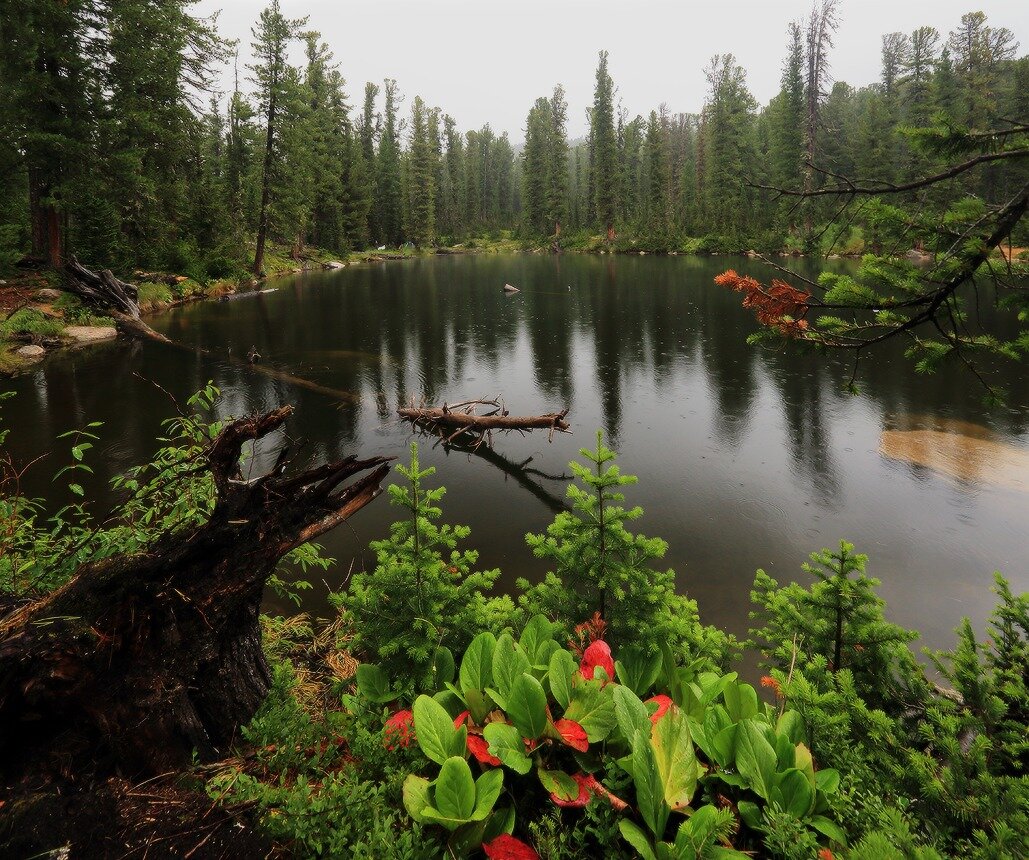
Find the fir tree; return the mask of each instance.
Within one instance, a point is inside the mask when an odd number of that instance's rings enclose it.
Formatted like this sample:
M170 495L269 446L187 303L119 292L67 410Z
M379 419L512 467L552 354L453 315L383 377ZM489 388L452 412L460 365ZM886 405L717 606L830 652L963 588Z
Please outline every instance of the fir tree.
M386 79L384 86L385 99L384 120L380 135L376 163L376 214L375 223L379 241L388 245L399 246L403 241L403 192L404 186L401 170L400 124L398 120L399 98L396 80Z
M528 534L525 539L537 557L549 560L554 566L542 582L533 585L521 578L517 586L524 591L518 602L527 615L544 614L569 630L598 613L606 623L611 642L645 646L666 642L677 646L700 641L695 603L675 594L673 570L657 571L650 564L663 557L668 546L664 540L631 534L625 526L643 516L642 507L623 508L624 495L616 489L637 482L636 476L622 474L613 462L617 456L603 444L602 434L598 433L596 450L580 449L591 468L574 461L569 465L580 484L570 483L567 493L573 509L558 513L545 534Z
M436 157L435 146L430 137L430 114L420 97L416 97L412 106L411 140L409 174L408 178L410 191L410 213L409 234L416 247L426 247L433 242L435 235Z
M468 526L439 524L442 512L438 504L445 494L445 488L425 488L424 481L435 474L435 467L421 469L416 444L412 444L410 465L396 468L408 483L387 487L391 504L407 513L391 526L389 538L370 543L378 561L373 571L353 575L348 591L333 598L354 618L355 646L383 665L390 678L419 683L424 680L439 648L445 647L458 655L480 630L494 628L514 609L509 598L488 599L484 594L499 576L499 570L474 572L478 551L457 549L457 545L471 534Z
M608 70L608 51L600 51L593 105L590 117L590 174L593 203L593 211L597 226L606 231L610 239L613 234L618 211L618 178L617 147L614 118L614 85Z

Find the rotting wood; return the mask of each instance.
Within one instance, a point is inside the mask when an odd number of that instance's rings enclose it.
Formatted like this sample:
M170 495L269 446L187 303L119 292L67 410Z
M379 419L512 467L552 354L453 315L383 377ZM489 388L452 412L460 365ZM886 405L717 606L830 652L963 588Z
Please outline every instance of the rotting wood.
M243 481L239 464L243 447L281 429L293 411L286 405L269 412L232 421L212 441L201 464L213 477L217 499L207 523L166 533L142 550L83 565L69 582L51 594L0 618L0 773L8 784L31 773L72 772L87 780L104 773L157 774L189 765L195 750L206 760L224 751L264 699L271 679L261 646L259 615L265 582L285 553L344 522L376 497L388 472L388 458L347 458L291 474L285 462L259 477Z
M461 436L468 436L469 447L478 448L484 440L492 447L492 433L516 431L523 433L537 429L548 429L550 442L555 432L571 433L570 425L564 420L569 410L533 416L511 416L502 399L498 397L493 399L468 400L450 406L445 402L439 407L417 406L413 403L408 407L398 408L400 418L442 438L446 444L454 444ZM475 413L478 407L492 407L492 411L482 415Z

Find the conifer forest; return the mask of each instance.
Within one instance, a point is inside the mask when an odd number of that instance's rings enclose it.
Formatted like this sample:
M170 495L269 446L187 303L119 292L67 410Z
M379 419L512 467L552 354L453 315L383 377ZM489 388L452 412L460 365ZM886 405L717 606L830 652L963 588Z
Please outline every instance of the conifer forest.
M491 858L495 860L1019 860L1029 855L1029 41L1029 15L1017 2L956 13L953 4L731 1L718 10L659 2L548 5L537 45L518 45L541 4L501 9L469 2L346 4L196 0L0 0L0 858ZM479 47L496 44L496 61L481 68Z

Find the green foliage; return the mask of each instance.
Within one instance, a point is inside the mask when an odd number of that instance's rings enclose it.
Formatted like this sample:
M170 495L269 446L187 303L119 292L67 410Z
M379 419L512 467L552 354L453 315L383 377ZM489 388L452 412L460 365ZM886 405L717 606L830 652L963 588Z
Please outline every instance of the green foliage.
M0 339L9 339L17 337L39 342L49 338L59 337L64 327L64 323L60 320L46 315L34 308L21 308L0 322Z
M762 608L750 616L763 625L751 630L751 644L761 649L771 665L784 671L794 664L813 679L848 669L874 706L894 710L907 707L927 692L907 644L918 636L887 621L883 613L884 601L874 593L880 582L866 575L867 555L855 554L853 545L841 540L838 552L825 549L811 555L811 563L804 563L803 570L818 580L808 589L794 583L782 586L762 570L758 570L750 599Z
M640 518L644 511L638 506L627 509L621 506L625 497L617 488L636 483L636 476L622 474L615 464L616 454L606 447L598 433L596 450L580 449L591 468L574 461L569 465L580 484L571 483L566 494L572 503L572 510L559 512L545 535L526 535L526 540L536 556L555 564L543 581L534 585L521 578L517 583L524 592L518 602L526 614L543 614L560 623L566 631L598 612L608 628L612 641L646 647L667 641L677 647L686 643L719 662L724 660L730 640L723 634L701 628L695 602L674 593L674 572L655 570L650 564L663 557L668 545L663 540L630 533L626 525Z
M435 474L435 468L420 469L416 444L412 444L410 465L397 468L409 484L389 486L390 503L409 515L391 525L389 538L371 543L378 562L373 571L353 574L347 593L334 595L332 599L354 619L355 647L383 666L389 676L409 686L435 682L429 675L438 651L462 652L478 630L502 628L514 607L508 598L489 598L483 593L491 588L500 571L473 571L479 553L474 550L457 549L458 542L469 537L469 527L437 524L443 512L438 505L446 489L424 487L425 479Z

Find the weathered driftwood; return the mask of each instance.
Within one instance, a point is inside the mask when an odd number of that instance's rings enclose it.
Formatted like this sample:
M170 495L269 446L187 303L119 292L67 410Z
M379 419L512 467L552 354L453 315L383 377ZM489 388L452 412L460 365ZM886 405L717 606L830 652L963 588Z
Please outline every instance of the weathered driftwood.
M210 445L203 464L215 479L216 503L209 520L201 526L164 535L143 551L83 565L72 580L55 592L0 619L0 775L10 783L32 772L111 773L156 774L188 765L195 749L205 759L223 751L266 696L271 679L261 646L259 615L265 582L285 553L342 523L375 498L388 471L387 458L348 458L289 475L282 461L267 475L244 481L239 466L242 447L281 428L293 410L289 406L229 423Z
M509 293L516 293L520 292L520 289L509 284L505 283L503 288L504 292Z
M511 416L499 397L492 400L481 400L465 401L452 405L443 402L442 407L410 406L397 409L400 417L425 430L440 436L448 444L452 444L463 435L470 436L472 447L478 448L484 440L492 447L492 433L497 431L505 432L514 431L524 432L536 429L547 429L552 442L554 432L571 433L570 425L564 420L569 410L533 416ZM492 411L482 415L476 413L476 408L481 406L493 407Z
M141 318L138 302L138 289L133 285L122 281L115 277L111 271L106 269L95 272L83 267L72 254L65 265L64 289L78 296L88 305L102 311L113 318L118 328L130 336L146 338L162 342L169 342L167 338L150 328Z

